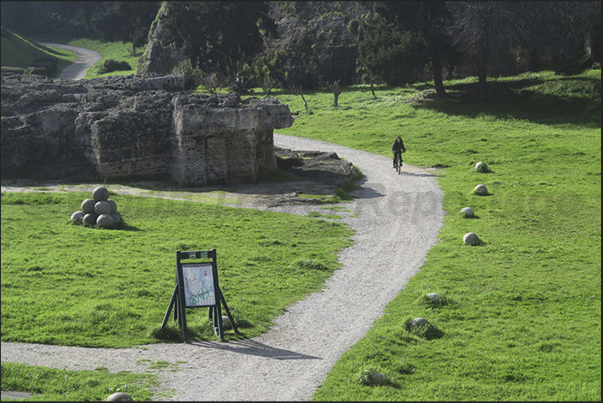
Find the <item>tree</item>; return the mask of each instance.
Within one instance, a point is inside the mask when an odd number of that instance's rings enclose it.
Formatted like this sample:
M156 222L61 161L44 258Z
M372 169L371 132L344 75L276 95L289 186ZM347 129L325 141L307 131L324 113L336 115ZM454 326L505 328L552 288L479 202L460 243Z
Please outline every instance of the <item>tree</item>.
M390 1L386 2L374 2L374 10L389 21L397 26L400 31L407 31L412 33L425 42L427 49L427 54L430 60L436 92L438 96L445 96L446 93L443 85L442 76L442 56L450 45L446 32L446 28L450 18L450 14L448 10L446 2L440 1L427 1L399 2Z
M230 83L234 82L242 64L251 62L253 56L263 50L263 42L261 30L271 33L276 31L276 26L268 14L268 5L264 2L249 1L244 2L204 1L202 2L168 2L165 26L167 36L176 46L181 47L185 56L191 61L192 65L206 73L226 73Z
M376 98L373 84L377 81L385 81L392 85L397 83L390 78L402 70L412 70L418 64L418 60L422 59L421 42L407 31L401 31L397 26L378 14L363 15L359 20L352 20L348 26L355 38L358 52L358 72L366 71L373 95Z
M132 42L132 48L130 52L134 57L137 53L137 48L145 44L151 24L157 14L160 4L159 2L136 1L131 2L119 1L105 3L105 8L103 12L91 19L91 25L93 29L103 40L112 41Z

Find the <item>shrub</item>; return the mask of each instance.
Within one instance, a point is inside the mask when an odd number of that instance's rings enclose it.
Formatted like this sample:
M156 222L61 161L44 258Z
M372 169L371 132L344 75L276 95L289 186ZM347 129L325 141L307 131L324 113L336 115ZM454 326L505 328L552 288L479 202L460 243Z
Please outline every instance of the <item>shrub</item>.
M119 61L112 59L107 59L99 69L99 74L103 74L112 72L117 71L127 71L132 69L128 62L123 61Z

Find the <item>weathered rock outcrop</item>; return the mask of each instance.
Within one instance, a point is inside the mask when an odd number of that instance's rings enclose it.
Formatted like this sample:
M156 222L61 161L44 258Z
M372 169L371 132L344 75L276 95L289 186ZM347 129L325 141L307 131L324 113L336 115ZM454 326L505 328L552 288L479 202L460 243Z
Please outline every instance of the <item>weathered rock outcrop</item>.
M139 76L118 76L71 82L38 76L2 75L1 163L2 177L31 177L50 179L100 180L131 177L168 177L182 184L206 185L210 183L255 180L263 173L268 173L277 169L273 140L273 129L288 127L294 122L287 107L273 98L240 100L236 95L204 95L185 92L183 78L171 76L143 78Z

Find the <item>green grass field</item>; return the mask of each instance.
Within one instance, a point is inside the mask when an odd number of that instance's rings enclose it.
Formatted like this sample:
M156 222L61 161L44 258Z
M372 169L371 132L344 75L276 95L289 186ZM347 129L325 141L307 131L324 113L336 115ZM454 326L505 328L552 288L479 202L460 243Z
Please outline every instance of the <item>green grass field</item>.
M391 144L397 134L403 137L407 150L404 159L410 164L428 167L447 167L438 171L447 214L436 246L430 250L427 261L364 338L340 359L313 398L319 400L600 400L601 359L601 257L601 186L600 69L574 77L560 77L548 72L493 80L493 88L512 88L507 96L487 98L461 96L473 87L471 80L447 83L449 93L460 95L443 100L409 103L425 88L423 84L404 88L380 88L374 100L367 87L348 88L339 96L339 109L332 106L332 94L317 92L305 94L310 110L306 113L300 96L279 95L297 117L295 125L279 132L321 139L389 156ZM407 327L408 321L417 317L427 318L432 327L422 333ZM373 385L365 374L383 372L390 381L384 386ZM466 232L475 232L483 242L480 246L463 245L462 238ZM424 296L431 291L446 297L443 304L431 304ZM478 183L487 185L490 195L481 197L472 193ZM477 173L473 167L479 160L488 163L491 173ZM459 210L469 206L477 213L474 219L463 218Z
M181 333L172 320L162 332L160 327L174 287L176 250L207 250L216 248L220 285L235 320L244 337L256 336L266 331L274 318L288 306L308 294L320 290L325 279L340 265L335 254L350 243L351 230L341 224L314 218L228 207L213 204L114 194L112 198L117 204L126 225L116 229L100 229L71 224L69 217L90 193L43 193L2 193L2 340L99 347L130 347L134 345L167 341L182 342ZM189 339L215 339L205 308L187 310Z
M432 101L423 91L432 87L432 83L396 88L378 87L375 100L367 86L344 87L336 109L329 91L309 91L304 94L310 109L306 112L301 98L282 90L273 94L289 106L297 121L292 127L278 132L325 140L387 156L394 138L401 134L408 150L403 159L411 165L445 168L435 171L444 194L445 217L438 244L429 251L427 261L362 340L342 356L314 396L314 400L576 400L601 401L601 257L601 144L600 69L575 76L556 76L551 71L490 80L495 95L485 98L471 95L476 78L445 82L450 98ZM68 218L87 194L2 195L2 340L119 347L148 342L180 342L179 333L172 322L164 335L157 331L173 287L175 250L217 248L222 289L245 337L260 334L287 305L319 287L337 266L336 251L349 244L349 231L338 224L317 219L221 207L214 204L170 201L114 194L127 226L120 230L101 230L70 225ZM212 338L204 309L194 309L189 323L194 337ZM425 317L432 326L417 332L406 325L412 318ZM478 246L463 245L462 236L473 231L484 241ZM376 386L367 374L378 371L389 377L386 385ZM478 197L471 191L478 184L486 184L491 195ZM491 173L477 173L473 168L477 161L487 162ZM267 284L280 295L273 301L260 292ZM467 219L459 214L462 207L472 207L477 218ZM445 297L436 305L424 298L431 291ZM19 315L37 326L20 326ZM308 272L305 260L315 261Z

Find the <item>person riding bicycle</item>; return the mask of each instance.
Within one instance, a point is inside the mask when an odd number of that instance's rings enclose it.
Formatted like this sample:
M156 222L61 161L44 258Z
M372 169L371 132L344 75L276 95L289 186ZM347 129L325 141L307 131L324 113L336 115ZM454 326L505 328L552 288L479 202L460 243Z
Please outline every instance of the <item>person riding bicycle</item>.
M402 140L400 136L398 136L392 146L393 158L393 166L395 169L395 165L397 156L400 156L400 162L402 161L401 157L401 153L405 153L406 151Z

